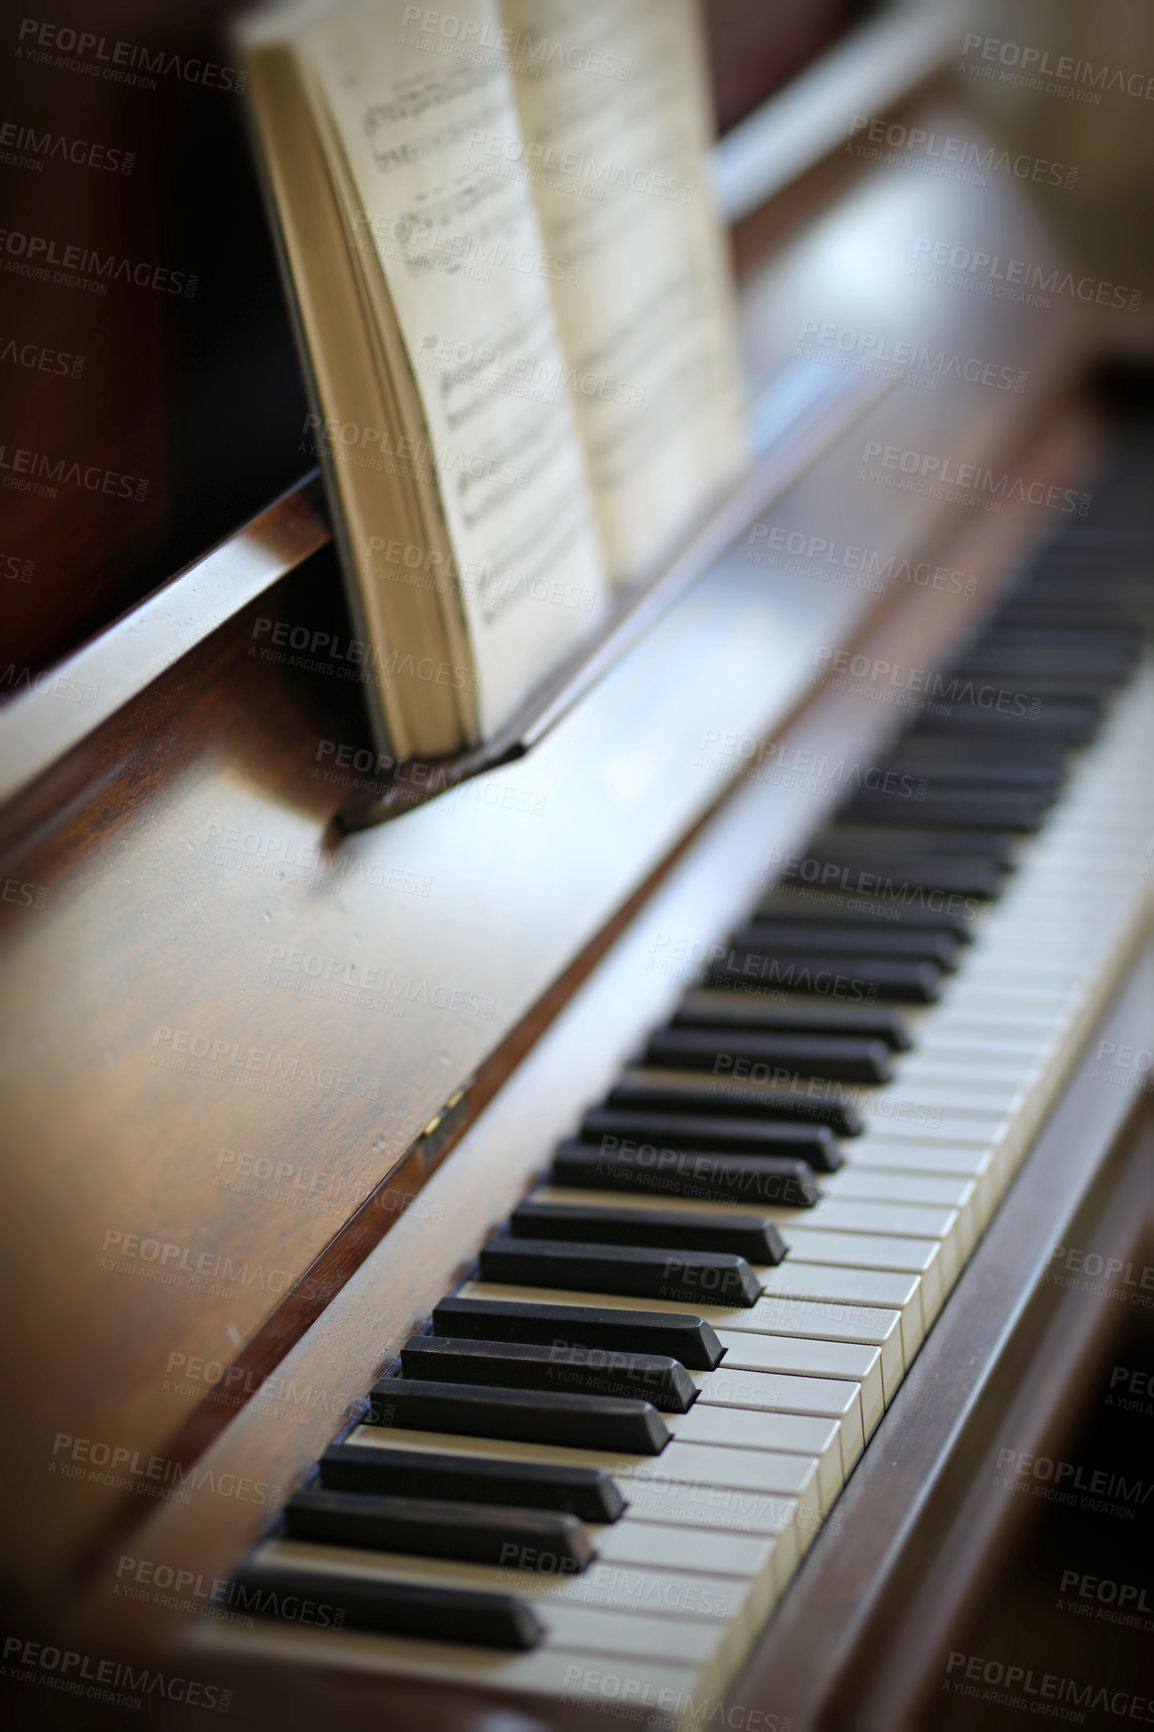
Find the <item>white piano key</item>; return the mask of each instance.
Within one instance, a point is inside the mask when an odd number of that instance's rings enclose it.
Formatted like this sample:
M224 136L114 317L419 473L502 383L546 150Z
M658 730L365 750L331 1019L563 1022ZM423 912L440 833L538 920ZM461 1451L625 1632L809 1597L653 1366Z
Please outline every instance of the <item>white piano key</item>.
M1000 1142L965 1144L953 1143L931 1144L892 1138L882 1134L868 1133L846 1147L846 1165L916 1171L929 1175L944 1173L973 1178L979 1185L979 1205L985 1222L1003 1190L1009 1169L1005 1134Z
M905 1374L900 1310L804 1296L797 1299L770 1292L747 1311L711 1314L707 1319L717 1328L747 1337L761 1335L806 1341L827 1341L834 1345L876 1348L880 1355L885 1404L891 1401Z
M547 1645L560 1651L574 1651L612 1658L618 1657L677 1664L693 1661L697 1678L723 1678L746 1645L742 1623L729 1624L720 1620L635 1613L627 1616L618 1611L577 1604L552 1604L539 1609L547 1630Z
M737 1491L695 1483L633 1481L628 1488L628 1507L619 1522L652 1523L662 1527L674 1526L721 1535L736 1533L773 1539L781 1554L778 1563L790 1572L823 1520L814 1499L800 1500L783 1494Z
M980 1044L1004 1051L1029 1048L1039 1054L1050 1052L1069 1020L1065 1012L1057 1012L1045 1022L1036 1018L1020 1023L978 1010L971 1012L936 1006L933 1014L923 1013L912 1030L915 1040L915 1052L924 1049L937 1051L968 1050Z
M895 1272L808 1263L794 1253L780 1267L766 1272L763 1285L766 1296L837 1303L897 1311L900 1317L903 1364L908 1367L920 1347L924 1333L920 1277Z
M800 1338L827 1338L835 1342L876 1347L880 1351L887 1404L904 1374L900 1313L895 1309L840 1303L807 1304L796 1315L788 1307L783 1311L775 1299L760 1298L752 1307L736 1308L697 1304L690 1308L673 1301L568 1292L523 1289L470 1281L460 1289L462 1297L523 1301L545 1299L558 1303L683 1314L689 1309L717 1329L785 1336L794 1332L795 1324ZM825 1327L802 1328L802 1310L807 1320L824 1319ZM802 1369L786 1364L782 1370Z
M672 1659L644 1660L609 1654L596 1646L559 1648L547 1643L525 1654L455 1644L350 1631L333 1632L257 1619L252 1630L216 1621L194 1632L197 1647L211 1652L279 1662L296 1662L384 1676L400 1676L585 1702L620 1713L624 1703L635 1709L674 1714L700 1690L699 1669L684 1652Z
M652 1578L691 1580L699 1574L712 1584L711 1592L718 1598L718 1584L730 1580L740 1592L740 1603L754 1635L764 1622L796 1566L797 1548L793 1546L790 1563L775 1537L697 1529L690 1536L682 1526L665 1526L644 1519L631 1519L629 1512L611 1527L588 1529L597 1553L587 1572L594 1571L603 1583L611 1569L646 1570Z
M773 1545L771 1580L772 1590L781 1593L813 1540L829 1524L828 1512L822 1512L813 1498L801 1501L776 1494L717 1488L698 1483L635 1480L628 1485L629 1506L619 1525L629 1521L638 1528L648 1525L680 1529L686 1554L694 1553L699 1538L712 1535L721 1541L736 1534L764 1539Z
M692 1475L684 1477L656 1477L650 1481L619 1478L620 1489L627 1500L626 1513L609 1528L597 1528L598 1533L620 1535L625 1522L692 1529L681 1561L688 1567L688 1554L701 1539L703 1554L695 1569L709 1569L709 1536L749 1536L773 1542L771 1590L781 1592L820 1526L833 1495L832 1470L840 1474L840 1459L826 1473L828 1497L823 1499L815 1463L802 1456L789 1463L785 1480L792 1490L750 1490L744 1486L722 1486L699 1474L710 1465L697 1455L691 1462ZM556 1460L557 1450L530 1444L492 1444L488 1439L434 1438L420 1432L406 1432L403 1446L463 1455L484 1455L511 1460ZM599 1465L616 1476L625 1459L621 1457L594 1457L593 1451L560 1451L569 1457L580 1455L580 1465ZM386 1444L391 1435L375 1427L359 1427L350 1442ZM633 1540L616 1539L612 1544L638 1554L636 1561L646 1561L645 1534ZM674 1462L674 1470L685 1466L683 1456Z
M990 1152L994 1158L985 1182L993 1203L1000 1199L1034 1129L1028 1115L1036 1095L1034 1091L1029 1098L1023 1099L1016 1112L996 1121L978 1117L968 1120L958 1116L944 1114L941 1123L921 1136L915 1134L913 1128L894 1122L872 1126L859 1138L844 1146L847 1158L874 1165L877 1150L906 1146L928 1156L946 1150L951 1164L957 1150L968 1145L971 1149ZM926 1171L936 1170L927 1163Z
M1038 863L1029 876L1031 888L1041 897L1063 894L1082 897L1088 900L1094 895L1115 898L1131 894L1141 870L1137 850L1130 859L1074 862L1054 859Z
M737 1308L713 1306L698 1302L684 1302L606 1293L601 1294L558 1288L532 1288L472 1280L463 1283L457 1296L470 1299L498 1300L504 1303L544 1303L627 1312L640 1311L654 1311L680 1315L691 1315L711 1321L716 1315L726 1319L740 1315L749 1315L754 1308Z
M941 1278L943 1299L956 1280L965 1259L965 1238L957 1211L937 1209L910 1203L898 1204L829 1200L827 1209L824 1201L801 1222L796 1223L806 1235L817 1230L849 1234L878 1235L916 1240L935 1239L941 1247ZM811 1239L807 1236L804 1244L798 1247L812 1260Z
M360 1425L348 1440L357 1444L525 1462L597 1468L611 1475L629 1499L629 1482L642 1478L685 1484L695 1483L725 1491L739 1491L793 1498L822 1512L827 1508L835 1473L840 1481L840 1456L834 1447L822 1461L784 1450L762 1451L683 1444L674 1439L655 1457L545 1445L534 1445L449 1434Z
M1011 1133L1012 1123L1009 1115L993 1114L970 1116L944 1111L931 1122L914 1122L897 1114L888 1117L866 1114L866 1127L859 1138L847 1139L846 1147L857 1147L871 1136L906 1142L913 1141L928 1147L957 1144L996 1145Z
M686 1415L669 1415L671 1433L680 1443L738 1449L777 1450L818 1459L831 1458L831 1472L836 1474L838 1491L844 1478L839 1421L825 1417L753 1408L744 1404L712 1404L699 1400ZM734 1374L735 1394L739 1375Z
M985 1088L999 1084L1007 1089L1028 1089L1033 1085L1044 1066L1050 1047L1031 1050L1028 1057L1011 1053L978 1052L973 1048L944 1046L939 1044L931 1050L923 1049L918 1062L907 1069L903 1066L898 1074L901 1085L932 1090L937 1083L947 1083L955 1089L962 1083L980 1081Z
M1114 907L1109 913L1099 910L1098 924L1093 932L1071 933L1068 907L1059 909L1045 920L1029 920L1023 915L1014 917L1005 927L990 935L988 942L999 957L1015 962L1026 958L1031 951L1036 955L1041 946L1057 962L1079 972L1095 966L1103 939L1116 932L1125 914L1117 894Z
M766 1447L757 1449L696 1444L674 1439L658 1457L621 1457L617 1466L606 1457L603 1464L621 1486L628 1499L631 1485L637 1481L707 1485L723 1491L748 1492L796 1498L800 1505L815 1504L819 1514L826 1514L843 1483L836 1428L831 1427L830 1444L820 1459ZM779 1416L765 1415L767 1421Z
M910 1056L899 1068L890 1092L897 1095L912 1094L931 1103L933 1107L951 1111L1012 1112L1038 1066L1038 1058L1012 1066L991 1064L974 1055L945 1058L941 1054L922 1052ZM971 1103L968 1109L959 1104L967 1093Z
M976 1182L971 1179L864 1168L852 1162L824 1181L825 1201L841 1203L890 1203L907 1207L915 1205L951 1210L956 1212L963 1258L968 1260L980 1229Z
M1073 873L1105 866L1117 871L1125 868L1133 857L1125 844L1140 852L1144 842L1145 830L1142 823L1132 824L1108 802L1080 800L1076 793L1069 806L1057 812L1045 833L1037 838L1031 851L1030 863L1031 873L1040 873L1048 867L1060 870L1071 869ZM1091 816L1097 816L1099 824L1109 825L1110 836L1095 836L1086 832Z
M545 1645L559 1650L572 1649L653 1661L691 1661L697 1668L724 1666L742 1652L758 1627L755 1602L767 1598L766 1592L755 1594L748 1579L679 1574L613 1564L591 1564L583 1574L563 1577L299 1542L271 1541L259 1549L257 1561L378 1580L508 1593L532 1606L545 1630Z
M843 1440L843 1462L847 1470L860 1452L861 1439L875 1428L885 1403L881 1347L853 1342L795 1339L785 1335L758 1337L745 1333L757 1323L759 1308L698 1307L696 1313L717 1326L728 1324L733 1334L720 1336L728 1354L714 1372L690 1372L705 1402L777 1409L781 1413L841 1415L855 1395L860 1407ZM887 1330L900 1362L897 1315L891 1315L879 1329L871 1320L871 1331L884 1341ZM684 1311L684 1307L672 1301L631 1301L645 1310ZM477 1287L463 1290L467 1296L492 1296L494 1289ZM767 1370L781 1375L763 1378L751 1374ZM835 1328L842 1319L839 1311L832 1320ZM793 1448L783 1437L778 1447ZM668 1415L667 1420L672 1429L676 1416ZM578 1297L566 1293L564 1303ZM735 1380L732 1371L744 1373Z
M860 1433L860 1410L857 1387L848 1384L834 1412L821 1412L816 1397L806 1411L769 1400L773 1391L764 1385L759 1390L757 1375L734 1370L725 1375L720 1371L698 1375L722 1380L703 1392L686 1413L665 1415L671 1435L679 1442L741 1448L767 1449L816 1458L830 1451L842 1460L839 1433L842 1421L848 1413L852 1433ZM821 1405L834 1406L829 1397Z
M841 1197L827 1190L821 1201L813 1208L803 1212L774 1209L770 1212L775 1220L791 1229L897 1234L918 1238L944 1238L957 1228L954 1209L905 1201L874 1201ZM828 1177L834 1181L847 1169Z
M1081 999L1092 964L1080 968L1032 966L993 955L977 959L972 969L966 973L963 985L971 991L987 990L994 994L1002 990L1018 991L1035 990L1052 993L1061 1000L1077 1004Z
M915 1132L924 1127L933 1127L947 1117L988 1122L1013 1113L1021 1102L1022 1084L1017 1078L975 1076L972 1081L963 1082L946 1074L911 1065L901 1069L894 1084L882 1090L862 1095L861 1104L869 1124L875 1126L895 1121Z
M636 1554L682 1570L710 1569L713 1574L744 1574L751 1583L754 1606L764 1601L770 1608L784 1590L804 1553L828 1519L811 1505L778 1496L658 1481L633 1481L628 1488L630 1503L624 1515L610 1528L588 1529L607 1558L629 1560Z
M860 1165L855 1159L851 1158L838 1172L822 1177L823 1201L820 1208L827 1202L874 1202L916 1205L962 1212L976 1187L971 1177L950 1174L940 1175L897 1174Z
M992 924L995 916L1007 921L1052 918L1059 912L1073 922L1075 930L1084 931L1091 925L1093 911L1096 906L1105 922L1114 910L1110 904L1103 905L1097 892L1101 882L1133 883L1133 866L1130 860L1119 860L1116 854L1096 863L1094 871L1062 869L1062 864L1029 868L1010 882L988 924ZM1117 826L1112 819L1103 823L1113 837ZM1138 852L1144 852L1143 844L1138 842Z
M462 1284L458 1292L460 1298L496 1300L506 1303L548 1303L618 1311L657 1311L705 1318L718 1311L727 1318L733 1314L733 1308L708 1306L697 1302L684 1302L607 1293L600 1294L559 1288L537 1288L471 1280Z
M666 1415L669 1428L682 1441L721 1443L744 1447L789 1447L800 1453L822 1454L827 1446L827 1428L832 1421L837 1431L843 1480L852 1471L865 1445L860 1390L856 1383L833 1384L823 1379L778 1377L735 1369L702 1374L702 1395L686 1415ZM779 1422L770 1438L765 1434L761 1421L769 1415Z
M717 1576L734 1576L756 1580L773 1576L776 1536L699 1528L691 1542L683 1527L635 1519L629 1510L612 1525L588 1524L586 1528L599 1560L641 1566L658 1570L693 1570Z
M871 1233L823 1232L803 1227L782 1229L793 1255L811 1265L828 1264L855 1271L891 1271L919 1276L923 1326L927 1331L936 1316L950 1282L947 1278L957 1267L956 1239L952 1245L952 1254L948 1258L942 1241Z
M1008 954L1025 956L1038 954L1036 946L1043 943L1047 946L1046 955L1050 961L1077 967L1095 958L1104 921L1093 927L1089 922L1077 927L1059 912L1047 916L1012 909L1005 917L990 921L981 949L1003 957Z
M1098 956L1096 951L1078 958L1061 960L1057 956L1049 969L1035 974L1028 971L1029 946L1023 942L1007 942L971 977L971 985L986 982L995 990L1003 985L1024 984L1027 979L1044 978L1053 983L1056 990L1071 991L1079 1000L1098 966ZM1036 945L1046 945L1047 939L1041 937L1032 942Z
M730 1201L714 1202L664 1196L660 1194L630 1194L541 1184L532 1191L533 1201L645 1212L655 1210L693 1216L712 1216L724 1221L735 1214L760 1218L772 1217L773 1211L757 1201L745 1202ZM793 1217L798 1211L789 1209L788 1214Z
M957 978L945 986L940 1003L944 1012L977 1019L984 1027L986 1019L1014 1027L1018 1022L1033 1023L1040 1018L1067 1019L1076 1009L1082 997L1079 993L1029 990L1012 986L998 987Z
M1057 934L1051 931L1032 935L1007 935L999 939L994 953L967 978L967 984L975 986L986 982L994 991L1003 985L1020 985L1035 977L1028 969L1028 956L1042 948L1055 950L1054 960L1046 975L1059 989L1072 990L1080 997L1086 982L1097 967L1098 948L1096 944L1078 956L1061 956L1057 951Z
M867 1440L884 1413L885 1401L881 1348L868 1344L783 1334L763 1334L718 1328L718 1336L727 1353L718 1372L690 1374L699 1385L733 1372L762 1373L784 1379L812 1381L835 1390L850 1382L857 1387L864 1436ZM805 1391L796 1392L798 1402L813 1400Z
M1092 947L1102 927L1102 918L1108 919L1110 911L1098 908L1099 918L1095 923L1093 902L1075 905L1069 894L1043 895L1035 893L1028 864L1025 872L1014 880L983 924L984 935L993 943L1017 933L1030 934L1053 930L1059 943Z
M366 1579L452 1587L473 1591L511 1594L533 1606L545 1618L560 1606L594 1607L628 1616L638 1612L661 1617L719 1620L740 1618L750 1590L748 1575L713 1576L708 1573L630 1565L628 1579L617 1573L622 1567L604 1558L591 1562L584 1571L561 1573L474 1563L302 1541L270 1540L258 1549L256 1563L335 1572Z
M1065 1022L1061 1014L1044 1022L1000 1023L942 1005L938 1015L926 1016L916 1028L914 1049L897 1055L898 1070L908 1066L918 1067L931 1061L954 1063L968 1059L984 1063L999 1074L1023 1072L1052 1046Z
M858 1141L847 1153L845 1172L904 1174L929 1178L942 1177L969 1179L975 1186L975 1211L980 1231L987 1224L999 1194L999 1153L993 1148L955 1146L938 1149L919 1148L916 1144L889 1143L879 1138Z

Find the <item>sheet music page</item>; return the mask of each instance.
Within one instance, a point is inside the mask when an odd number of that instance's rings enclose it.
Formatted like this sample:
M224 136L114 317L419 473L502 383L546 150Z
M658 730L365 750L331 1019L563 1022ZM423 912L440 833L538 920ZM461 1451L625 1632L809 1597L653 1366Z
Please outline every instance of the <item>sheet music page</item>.
M358 209L347 212L351 244L382 271L425 414L430 451L397 451L396 459L435 468L453 548L480 687L480 730L488 736L602 609L607 586L551 290L554 280L581 269L552 250L542 236L530 186L466 166L466 142L474 133L514 133L520 125L507 58L497 47L502 26L491 0L454 0L451 34L421 29L424 10L395 0L377 0L311 23L298 39L345 154ZM418 557L401 550L401 566Z
M745 456L733 303L724 238L704 175L712 126L695 0L502 0L501 13L511 39L522 133L489 123L464 158L470 168L500 181L528 183L535 197L548 249L578 263L581 274L553 283L564 345L576 377L576 400L607 561L614 577L629 576L663 552L740 468Z

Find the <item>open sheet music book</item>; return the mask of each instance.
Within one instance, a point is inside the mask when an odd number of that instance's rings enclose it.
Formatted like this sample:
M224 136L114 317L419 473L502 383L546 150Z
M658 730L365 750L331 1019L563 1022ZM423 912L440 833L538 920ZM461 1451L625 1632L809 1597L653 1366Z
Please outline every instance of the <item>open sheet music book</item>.
M350 600L366 646L365 677L379 737L397 757L451 753L490 737L593 627L612 589L656 564L743 464L744 439L725 239L711 204L705 166L711 123L694 0L454 0L448 13L391 0L332 5L305 2L250 18L244 30L257 137L315 403L306 437L325 461Z

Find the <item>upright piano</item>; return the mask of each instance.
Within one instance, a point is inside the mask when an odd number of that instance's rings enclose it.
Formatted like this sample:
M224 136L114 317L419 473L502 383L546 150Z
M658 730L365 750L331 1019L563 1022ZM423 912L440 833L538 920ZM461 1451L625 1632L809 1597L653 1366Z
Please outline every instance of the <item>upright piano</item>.
M1139 1366L1151 1316L1151 571L1149 378L1102 310L1012 172L937 174L918 139L959 140L971 162L991 148L957 62L958 16L933 6L876 11L813 61L825 24L796 52L811 65L725 134L713 167L733 235L755 450L751 469L515 755L460 781L371 746L319 479L295 449L303 407L275 299L263 362L225 363L240 422L204 391L193 480L224 469L199 528L173 439L154 455L176 473L166 511L140 517L137 567L113 557L127 517L49 533L26 500L19 534L40 539L20 672L0 710L4 1140L4 1694L15 1726L258 1726L731 1727L740 1729L1017 1726L1021 1702L1078 1703L1085 1682L1141 1699L1131 1629L1019 1618L982 1626L996 1585L1060 1492L1133 1544L1148 1530L1128 1457L1079 1453L1106 1365ZM256 250L252 281L275 293L262 232L237 220ZM865 146L856 114L880 115L882 144ZM98 389L116 419L113 366Z

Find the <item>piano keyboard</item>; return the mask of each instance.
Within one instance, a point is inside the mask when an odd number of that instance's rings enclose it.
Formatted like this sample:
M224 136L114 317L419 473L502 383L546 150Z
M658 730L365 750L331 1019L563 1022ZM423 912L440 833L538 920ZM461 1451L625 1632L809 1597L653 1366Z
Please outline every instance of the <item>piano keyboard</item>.
M857 793L742 924L712 968L553 1156L550 1169L372 1391L360 1422L333 1447L231 1584L232 1624L217 1621L203 1639L227 1649L664 1712L687 1724L706 1716L736 1672L853 1471L1023 1158L1143 928L1151 820L1138 801L1154 732L1154 678L1142 655L1125 573L1095 571L1092 596L1058 543L963 653L954 673L977 691L1016 694L1008 708L983 699L919 718L891 750L890 768L925 783L923 801Z

